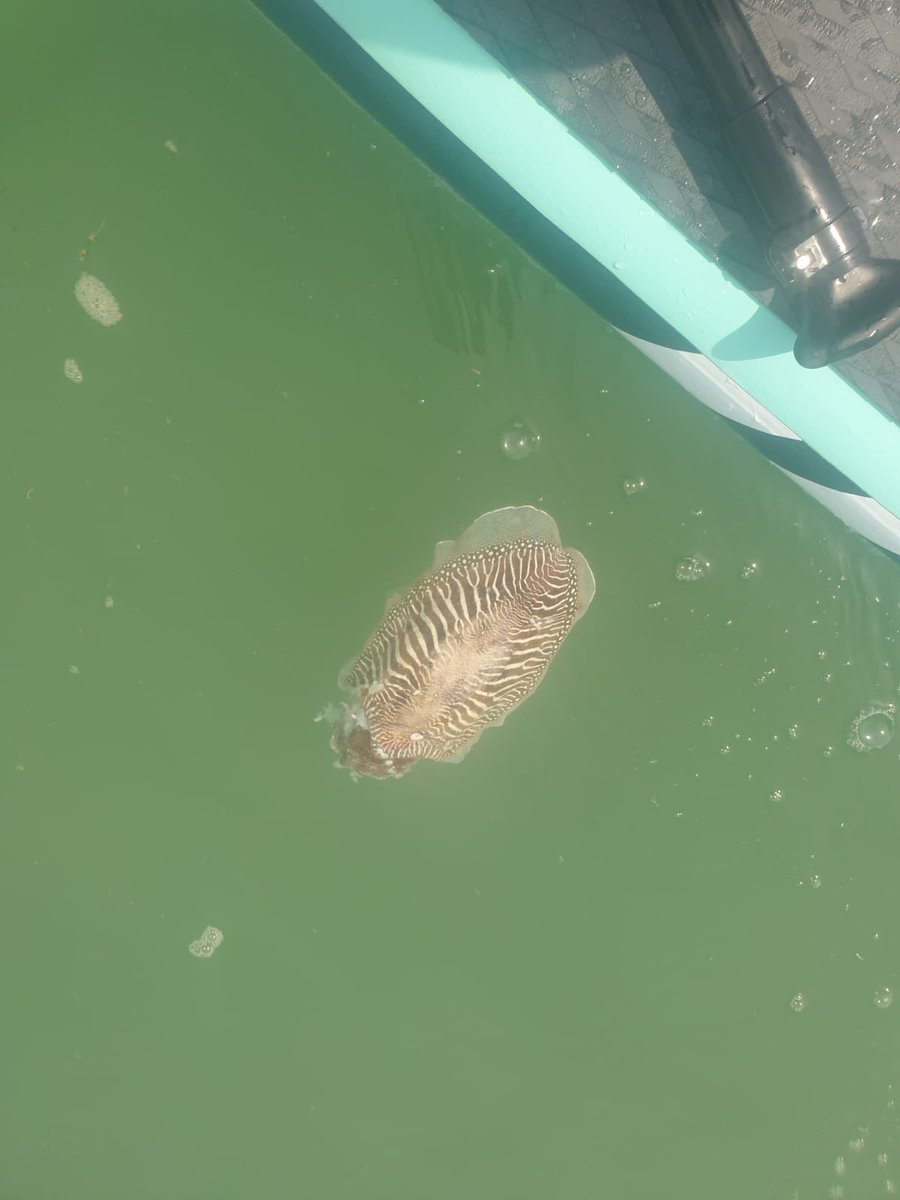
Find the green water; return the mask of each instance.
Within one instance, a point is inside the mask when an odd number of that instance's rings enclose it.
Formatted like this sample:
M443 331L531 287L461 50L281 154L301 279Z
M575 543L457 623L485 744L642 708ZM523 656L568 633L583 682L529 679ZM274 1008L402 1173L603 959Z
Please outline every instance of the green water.
M4 1200L576 1200L872 1198L900 1186L900 1007L883 988L900 992L899 740L864 754L846 743L856 713L897 699L898 568L841 527L531 263L345 98L251 8L234 0L132 6L102 0L45 11L18 0L0 18L5 149L0 190L6 666L0 835L0 1197ZM336 769L317 712L337 695L335 677L379 619L385 596L428 566L433 545L494 506L542 505L595 568L599 593L534 697L457 766L423 764L399 782L358 781ZM72 294L82 268L111 288L125 316L112 328L90 321ZM519 462L501 452L502 434L516 418L533 425L541 447ZM211 959L187 952L209 923L225 934ZM690 554L712 564L701 580L677 582L674 566Z

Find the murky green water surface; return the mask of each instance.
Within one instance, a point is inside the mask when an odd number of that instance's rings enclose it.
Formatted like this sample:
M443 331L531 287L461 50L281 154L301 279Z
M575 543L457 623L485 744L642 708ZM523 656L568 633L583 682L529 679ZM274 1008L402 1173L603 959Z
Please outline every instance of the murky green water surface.
M49 30L39 9L15 2L2 17L5 149L0 198L6 667L0 893L3 950L0 1191L5 1200L234 1200L312 1195L322 1200L530 1200L875 1197L899 1186L900 1009L899 740L890 741L897 690L898 568L847 532L669 382L408 155L244 3L203 0L138 7L94 0L58 9ZM337 696L336 675L380 618L385 596L428 566L433 546L494 506L541 504L594 566L599 594L534 697L458 766L423 765L392 785L336 772L318 711ZM110 288L124 319L105 328L80 309L72 290L83 269ZM502 451L516 420L541 436L524 459ZM208 924L225 934L211 958L188 953ZM858 731L867 751L847 745L855 716L881 707ZM693 555L710 569L678 581L677 563Z

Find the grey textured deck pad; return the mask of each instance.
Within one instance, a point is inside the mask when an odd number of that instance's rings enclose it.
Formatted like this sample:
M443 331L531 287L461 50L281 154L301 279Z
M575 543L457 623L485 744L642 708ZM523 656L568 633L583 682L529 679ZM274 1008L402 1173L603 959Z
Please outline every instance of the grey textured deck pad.
M722 148L710 107L672 36L656 0L441 0L446 11L649 201L774 309L785 311L755 239L740 213L743 184ZM743 7L776 75L790 84L803 111L829 157L849 199L866 215L873 254L900 258L900 5L893 0L754 0ZM876 402L900 419L900 332L838 368Z

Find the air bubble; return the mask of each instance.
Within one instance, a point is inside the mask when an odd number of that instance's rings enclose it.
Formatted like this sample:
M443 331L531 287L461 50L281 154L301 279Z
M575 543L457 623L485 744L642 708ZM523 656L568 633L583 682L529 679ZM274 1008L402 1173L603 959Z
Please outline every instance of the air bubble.
M893 991L888 985L874 992L873 999L873 1003L876 1008L881 1009L887 1009L893 1004Z
M196 957L209 958L222 943L224 939L222 931L213 926L207 926L203 932L200 938L190 943L188 948L190 953Z
M708 574L711 568L710 562L694 554L681 559L676 563L674 573L676 581L687 582L692 582L700 580Z
M894 718L896 711L896 705L892 702L885 704L877 704L861 709L853 721L847 741L849 746L857 751L866 752L884 747L892 740L895 730Z
M810 884L813 889L819 889L822 885L822 881L821 876L817 874L813 874L809 879Z
M626 496L633 496L642 492L646 487L646 481L642 478L631 479L630 477L623 482L623 490Z
M504 454L511 459L518 461L527 457L539 448L541 440L540 435L535 431L523 420L516 418L507 425L502 434L501 445Z

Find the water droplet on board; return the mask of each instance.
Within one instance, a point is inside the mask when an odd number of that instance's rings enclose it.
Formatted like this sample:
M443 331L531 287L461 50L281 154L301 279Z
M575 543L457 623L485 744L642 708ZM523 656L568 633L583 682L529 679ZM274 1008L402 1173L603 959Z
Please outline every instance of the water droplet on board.
M526 422L516 417L505 427L501 439L501 446L505 455L511 459L518 461L527 457L539 448L541 440L540 435Z
M881 1009L886 1009L892 1005L893 1001L893 994L892 989L888 986L876 990L873 996L873 1003L876 1008Z
M675 580L683 582L692 582L700 580L708 574L711 568L710 562L696 555L691 555L682 558L676 563L674 572Z
M891 702L884 704L875 704L862 709L853 720L847 741L849 746L857 751L866 752L885 747L892 739L895 732L895 721L896 705Z

